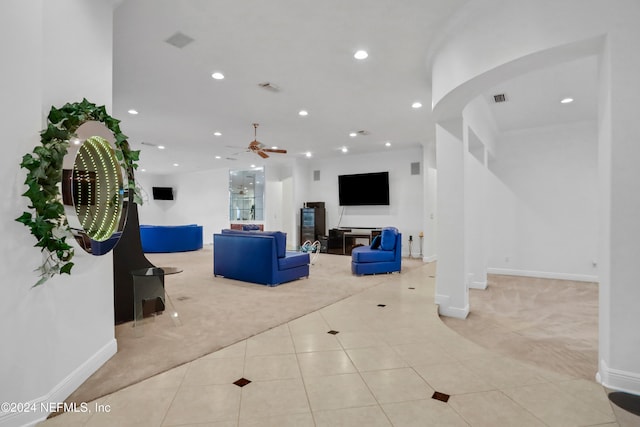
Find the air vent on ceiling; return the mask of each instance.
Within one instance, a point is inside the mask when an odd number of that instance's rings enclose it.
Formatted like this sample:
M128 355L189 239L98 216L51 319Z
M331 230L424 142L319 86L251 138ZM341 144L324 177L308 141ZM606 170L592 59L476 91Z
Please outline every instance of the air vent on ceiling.
M261 87L261 88L275 92L277 92L281 89L278 86L270 82L262 82L257 85Z
M156 147L157 145L152 143L146 142L141 142L142 145L152 146Z
M506 100L505 94L497 94L493 96L494 100L495 103L499 103L507 101Z
M361 130L357 131L358 136L359 135L366 136L366 135L370 135L370 132L366 130Z
M178 48L182 48L194 41L194 39L180 32L177 32L171 36L167 39L164 41L167 43Z

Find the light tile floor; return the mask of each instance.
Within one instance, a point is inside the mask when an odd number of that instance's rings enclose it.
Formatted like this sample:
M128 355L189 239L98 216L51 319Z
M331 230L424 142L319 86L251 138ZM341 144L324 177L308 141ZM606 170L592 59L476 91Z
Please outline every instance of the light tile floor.
M597 383L552 372L495 354L459 336L440 321L433 299L434 291L433 265L395 275L393 280L191 362L89 403L91 409L97 404L108 405L110 413L64 413L40 424L45 427L64 426L208 426L212 427L245 426L303 427L308 426L562 426L619 426L603 388ZM451 395L447 403L431 398L435 391ZM243 387L232 384L241 377L252 381Z

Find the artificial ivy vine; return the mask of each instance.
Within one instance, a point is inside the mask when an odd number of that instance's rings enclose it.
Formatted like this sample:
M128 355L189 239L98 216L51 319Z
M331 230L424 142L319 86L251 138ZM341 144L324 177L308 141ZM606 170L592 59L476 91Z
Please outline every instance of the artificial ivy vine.
M73 237L65 215L59 185L62 179L63 159L67 153L71 139L76 136L75 132L86 121L100 121L114 134L116 147L115 153L120 166L128 173L125 187L134 194L134 202L139 204L143 202L136 189L134 174L139 158L139 151L130 150L126 135L121 132L119 125L120 121L108 115L104 106L97 106L84 99L79 103L68 103L59 109L52 107L49 113L47 128L41 132L41 145L34 148L33 152L24 155L20 166L28 170L25 182L29 189L22 195L30 199L29 209L34 212L25 212L16 220L28 227L37 240L35 247L40 247L45 256L42 264L37 270L41 278L34 286L40 285L56 274L70 274L73 264L72 260L74 253L73 247L65 240Z

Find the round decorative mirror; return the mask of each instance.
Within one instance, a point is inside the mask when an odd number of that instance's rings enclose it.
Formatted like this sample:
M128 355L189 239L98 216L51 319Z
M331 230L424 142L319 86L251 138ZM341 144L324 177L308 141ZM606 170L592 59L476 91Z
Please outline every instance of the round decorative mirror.
M118 241L126 220L124 206L125 194L123 176L127 176L118 162L113 146L114 140L112 132L101 122L87 121L76 130L77 139L73 139L63 162L62 193L66 217L76 241L85 251L94 255L102 255L109 252Z

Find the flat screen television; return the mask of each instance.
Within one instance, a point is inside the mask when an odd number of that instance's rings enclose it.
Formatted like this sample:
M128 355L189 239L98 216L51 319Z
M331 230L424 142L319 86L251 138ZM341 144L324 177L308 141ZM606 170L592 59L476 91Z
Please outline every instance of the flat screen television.
M173 188L171 187L152 187L152 192L154 201L155 200L174 200L173 192Z
M377 172L373 173L369 173L346 175L338 175L339 197L339 206L346 206L381 205L389 205L389 183L388 172Z

